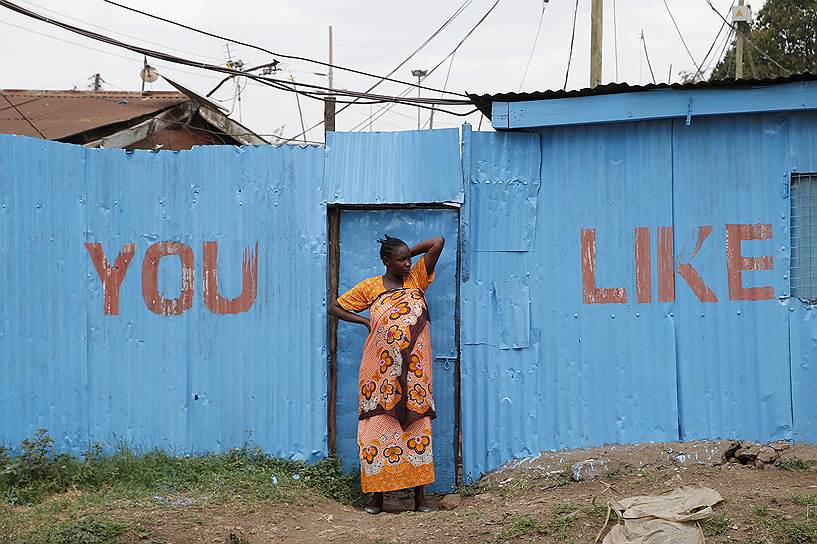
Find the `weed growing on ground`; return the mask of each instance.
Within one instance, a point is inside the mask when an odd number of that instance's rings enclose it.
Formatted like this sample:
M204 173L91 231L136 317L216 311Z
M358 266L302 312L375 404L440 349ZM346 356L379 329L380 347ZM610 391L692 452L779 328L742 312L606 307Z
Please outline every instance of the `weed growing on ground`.
M547 530L540 522L528 514L516 514L509 517L505 520L506 526L504 530L497 535L497 541L502 542L508 541L523 536L532 535L538 533L543 533Z
M792 496L792 501L798 504L809 506L817 506L817 494L803 494Z
M752 509L753 514L758 517L765 517L768 513L768 507L764 506L753 506Z
M122 544L121 536L125 529L123 525L102 517L88 516L83 518L57 523L50 527L41 528L27 537L15 541L21 544Z
M812 543L817 536L817 531L813 525L803 522L791 522L783 525L783 534L786 536L788 544L807 544Z
M260 449L243 447L220 454L178 457L159 450L139 455L124 445L108 456L103 454L100 446L91 447L81 458L55 453L52 437L42 428L30 439L23 441L20 454L12 457L7 450L0 451L0 498L13 505L30 505L42 502L46 497L72 489L93 492L112 492L117 496L134 497L159 494L198 493L245 495L282 502L302 500L303 491L311 489L327 497L348 505L360 505L364 499L358 489L355 476L345 474L338 458L329 458L313 464L270 457Z
M560 504L554 507L554 513L557 515L561 515L570 514L580 509L580 505L572 502Z
M710 537L724 534L729 528L730 521L724 514L718 514L701 524L705 536Z
M470 497L475 496L484 492L487 490L487 486L483 482L479 481L475 481L468 484L460 488L459 491L460 495L464 497Z
M809 462L796 457L792 457L779 460L776 464L778 468L789 471L804 471L809 470L810 466Z
M571 515L558 515L550 521L546 529L547 533L555 537L560 541L566 541L569 533L575 521L575 517Z

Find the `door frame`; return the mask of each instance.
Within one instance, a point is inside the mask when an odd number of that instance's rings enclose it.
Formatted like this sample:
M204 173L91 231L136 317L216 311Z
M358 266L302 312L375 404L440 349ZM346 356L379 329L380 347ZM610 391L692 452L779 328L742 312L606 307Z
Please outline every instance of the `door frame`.
M327 291L327 304L339 296L340 235L341 214L345 211L375 211L398 210L410 211L429 210L440 210L455 211L457 215L457 232L455 278L454 343L455 347L454 376L455 423L453 448L455 463L455 484L460 487L462 476L461 472L462 457L460 433L461 429L460 366L461 362L460 317L462 239L461 224L461 205L457 203L418 203L416 204L327 204L327 276L326 281ZM328 386L327 419L328 453L333 457L336 453L337 343L337 334L338 320L327 315L327 366Z

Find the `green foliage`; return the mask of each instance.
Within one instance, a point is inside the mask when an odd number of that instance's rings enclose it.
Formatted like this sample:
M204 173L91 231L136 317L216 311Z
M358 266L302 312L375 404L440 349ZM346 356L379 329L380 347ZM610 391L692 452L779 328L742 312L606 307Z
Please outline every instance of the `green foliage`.
M486 491L486 485L480 481L475 481L463 486L459 490L460 495L464 497L470 497L475 496Z
M302 501L305 492L312 490L347 505L359 505L364 499L354 477L344 473L341 462L333 457L313 464L270 457L259 449L245 448L234 449L222 454L178 457L157 449L140 455L123 445L107 456L99 445L93 446L80 458L55 453L52 439L45 430L39 430L33 438L23 441L20 455L12 456L5 450L0 451L0 500L15 505L37 504L49 496L74 488L86 491L110 491L119 496L157 496L185 493L221 493L232 496L250 496L284 502Z
M776 77L790 73L817 72L817 2L796 0L768 0L758 13L755 21L747 34L749 41L745 42L744 51L744 78L753 78L752 64L754 62L756 77L761 78ZM736 54L734 40L727 53L712 72L711 79L715 80L735 77ZM790 72L785 71L763 55L760 51L764 52Z
M798 504L809 506L817 506L817 494L801 494L792 496L792 501Z
M753 506L752 511L756 517L765 517L768 513L768 507L762 506Z
M550 521L546 529L546 532L551 535L556 537L560 541L566 541L570 530L575 522L576 518L572 515L568 514L569 515L558 515Z
M522 536L532 535L538 533L544 533L546 529L540 522L528 514L514 514L505 520L506 527L497 536L497 540L501 542L509 541Z
M47 540L48 544L117 544L122 541L118 538L125 529L122 525L103 518L87 517L78 520L62 523L56 526L50 533Z
M724 534L729 528L730 521L724 514L718 514L701 524L705 536L710 537Z
M554 514L561 515L570 514L578 510L579 510L580 506L575 503L569 502L567 503L559 504L554 507Z
M783 470L794 471L804 471L809 470L810 466L809 462L796 457L792 457L779 460L776 464L777 467Z
M783 531L787 544L808 544L813 543L817 535L814 525L804 522L793 522L783 525Z

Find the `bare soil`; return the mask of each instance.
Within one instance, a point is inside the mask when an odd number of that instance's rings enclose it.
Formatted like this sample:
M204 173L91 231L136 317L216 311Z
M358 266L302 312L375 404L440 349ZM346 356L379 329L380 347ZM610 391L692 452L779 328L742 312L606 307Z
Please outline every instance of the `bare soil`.
M636 495L660 495L682 485L713 487L725 500L715 507L716 518L703 526L709 543L804 544L817 541L817 466L790 470L770 466L764 469L724 462L719 456L728 443L704 442L699 443L620 446L544 454L532 459L510 463L463 491L462 503L457 509L423 514L411 512L412 498L406 493L387 494L386 512L374 516L320 497L306 496L302 504L281 505L260 501L229 500L217 503L196 498L180 498L151 505L122 502L112 504L101 513L128 525L125 542L203 543L263 543L346 542L383 544L456 542L469 543L519 542L574 543L592 542L601 531L602 536L616 520L612 519L604 531L608 500ZM605 460L610 470L597 478L575 482L569 476L571 463L592 458ZM817 447L798 446L785 452L786 459L817 460ZM431 497L434 506L441 497Z

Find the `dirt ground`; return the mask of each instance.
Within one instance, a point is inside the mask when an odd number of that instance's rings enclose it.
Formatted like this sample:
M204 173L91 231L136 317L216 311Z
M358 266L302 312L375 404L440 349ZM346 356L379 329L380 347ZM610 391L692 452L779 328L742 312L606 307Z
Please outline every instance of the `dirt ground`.
M459 542L468 543L522 542L573 543L593 542L599 533L605 534L616 519L604 530L608 500L636 495L660 495L682 485L713 487L725 500L715 507L716 517L703 526L707 543L804 544L817 541L817 465L817 447L796 446L783 452L784 468L770 466L763 469L723 461L722 454L728 443L706 442L701 443L614 447L544 454L532 459L514 461L460 492L461 504L456 509L423 514L410 512L411 498L408 494L387 494L386 511L376 516L318 497L311 497L302 504L282 505L260 501L215 503L197 498L176 497L153 505L112 504L104 514L129 523L125 541L179 543L255 543L354 542L379 544ZM605 466L600 474L576 482L569 476L572 463L590 458L601 460ZM433 497L434 506L441 497Z

